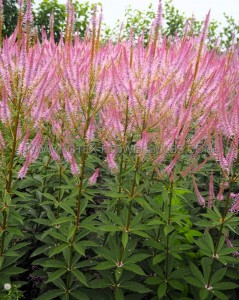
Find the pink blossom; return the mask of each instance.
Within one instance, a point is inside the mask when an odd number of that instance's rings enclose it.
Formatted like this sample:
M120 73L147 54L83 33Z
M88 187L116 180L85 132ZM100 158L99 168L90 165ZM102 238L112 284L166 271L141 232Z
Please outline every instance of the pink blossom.
M198 201L201 206L205 207L205 199L204 199L199 191L196 181L195 177L193 175L192 180L193 178L193 183L195 191L195 192L197 196Z
M4 124L11 120L11 114L8 104L7 94L5 88L3 88L2 93L2 101L0 103L0 117L2 121Z
M86 138L87 142L91 142L94 138L95 128L94 122L94 118L93 117L90 119L90 123L86 133Z
M26 177L26 176L28 169L29 166L31 162L31 157L29 154L26 158L25 162L23 166L20 170L18 174L18 178L22 179L22 178Z
M66 150L65 146L61 144L61 148L64 159L68 162L71 162L72 156L70 152Z
M25 157L27 153L28 149L29 151L28 147L29 145L27 143L28 140L30 135L30 131L28 128L27 131L22 141L19 145L18 150L18 155L21 156Z
M23 20L24 23L27 23L32 24L33 20L33 17L31 4L31 0L27 0L27 6L25 14Z
M70 166L72 174L74 175L78 175L79 173L79 169L77 164L73 155L72 156L70 162Z
M93 174L89 179L88 183L90 184L88 185L92 185L96 184L97 180L99 176L99 170L101 169L97 168L96 168L94 173Z
M48 139L48 143L51 156L53 160L58 161L60 160L60 156L59 155L55 150L52 144L50 139Z
M174 157L170 164L165 168L165 172L168 174L170 174L175 166L180 156L180 154L181 153L177 152Z
M148 135L146 131L144 130L142 134L142 139L137 142L135 146L136 146L136 151L139 152L139 155L142 160L145 156L147 151L148 143Z
M231 193L230 196L230 198L234 200L233 204L230 210L232 212L239 212L239 193L237 194Z
M115 157L117 153L117 149L115 149L111 146L114 146L106 142L104 142L104 146L106 151L106 159L108 163L109 168L112 170L116 170L118 168L116 163L115 161Z

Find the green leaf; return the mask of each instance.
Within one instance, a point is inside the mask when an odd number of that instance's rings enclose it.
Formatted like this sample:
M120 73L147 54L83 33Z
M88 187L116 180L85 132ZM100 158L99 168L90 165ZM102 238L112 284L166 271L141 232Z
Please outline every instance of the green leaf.
M47 283L51 282L55 280L63 275L67 272L67 269L61 269L59 270L58 270L54 272L48 273L48 278Z
M131 232L136 235L146 238L150 238L150 237L146 232L138 230L131 229Z
M15 211L11 211L11 217L12 217L18 221L19 221L19 224L20 222L23 226L23 220L21 215Z
M93 289L106 288L111 286L111 283L104 279L96 279L89 282L89 287Z
M28 242L20 242L22 243L18 243L11 247L10 249L13 250L18 250L24 247L25 247L31 243Z
M114 292L115 300L124 300L125 299L124 296L123 290L118 288L118 290L117 288Z
M190 263L190 268L193 274L203 285L204 287L205 283L205 280L202 274L199 270L194 264Z
M104 261L106 262L101 262L96 265L97 266L92 267L92 269L97 270L105 270L110 269L116 266L115 264L109 261Z
M200 231L194 230L189 230L189 231L185 233L185 236L190 243L193 243L193 237L198 236L202 236L202 233Z
M11 250L7 250L5 254L3 254L7 257L17 257L21 255L16 251L12 250Z
M62 261L54 259L49 259L47 260L43 259L45 260L36 264L40 264L38 265L42 266L46 268L66 268L65 262L64 264Z
M63 210L73 216L75 216L75 212L73 210L69 205L69 204L63 201L64 202L60 202L59 205L62 209L63 207Z
M67 238L63 235L60 233L53 230L48 230L48 234L55 238L64 242L67 242Z
M145 280L145 282L146 284L151 285L157 285L161 284L164 280L165 279L157 276L153 276L148 278Z
M213 275L211 279L212 286L215 282L216 283L222 280L226 273L227 269L228 268L222 268L218 270L213 274Z
M81 246L86 247L97 247L98 246L95 242L88 240L81 240L80 242Z
M174 226L168 225L167 224L164 228L164 233L166 237L169 233L170 233L175 229Z
M122 177L125 176L125 175L134 170L135 167L133 166L131 167L130 167L124 171L118 176Z
M132 281L128 281L121 284L122 289L123 288L134 292L141 293L147 293L151 292L151 290L147 288L143 285L139 283Z
M3 198L3 203L6 203L7 206L10 206L11 204L11 197L10 193L6 192Z
M169 285L175 289L176 290L184 291L185 289L185 285L178 281L173 279L170 279L169 281Z
M46 193L42 193L42 197L43 195L44 197L53 201L56 201L56 199L52 194Z
M16 227L12 227L8 226L7 228L7 232L8 232L15 235L20 236L24 237L22 236L24 236L20 229L19 229Z
M208 231L203 237L203 239L208 247L213 254L214 252L214 244L211 236Z
M102 231L111 232L121 231L123 230L119 227L114 225L103 225L98 228Z
M51 224L54 226L54 225L58 225L66 222L72 222L73 220L73 218L71 217L60 217L60 218L53 220L55 221Z
M49 226L50 225L50 221L46 219L36 218L38 219L35 219L31 220L38 224Z
M61 252L68 247L69 247L69 244L65 243L63 244L62 244L57 247L52 247L52 248L49 252L49 257L55 256L54 255L59 253Z
M25 272L26 270L24 268L18 267L8 267L2 271L0 272L2 272L6 275L17 275Z
M73 273L76 278L77 278L79 282L83 283L84 285L88 287L87 280L84 274L80 271L76 269L73 269L72 273Z
M225 237L223 236L221 236L218 244L217 250L217 254L220 256L220 252L222 249L225 243Z
M213 287L216 289L220 290L224 290L235 289L239 287L239 285L235 283L231 282L221 282L219 283L214 283Z
M167 290L167 286L166 282L164 282L159 285L157 295L158 295L158 299L162 299L166 294Z
M134 263L142 261L151 256L150 254L142 253L138 254L132 255L130 257L124 260L124 264L126 265L127 264L134 264Z
M208 299L209 291L206 289L201 289L199 293L199 296L200 300L204 300Z
M165 223L159 219L155 219L150 221L146 224L149 226L156 225L161 225Z
M205 257L201 259L201 264L203 271L204 278L204 282L208 282L210 274L211 274L211 269L212 259L207 257Z
M215 296L217 296L217 299L224 300L228 300L228 296L227 296L223 293L219 291L215 290L213 291Z
M124 198L125 196L124 194L111 191L102 191L102 194L108 197L115 198Z
M148 202L143 198L136 197L134 200L141 206L143 206L141 207L147 210L152 211L152 209Z
M58 289L54 289L54 290L47 291L47 292L37 298L36 300L44 300L55 299L59 296L63 295L64 293L65 292Z
M128 232L125 232L125 230L122 234L122 242L124 249L126 248L128 241Z
M165 260L166 257L165 254L156 254L158 255L154 256L153 261L153 265L155 265Z
M85 248L81 246L81 243L80 242L73 244L74 249L80 254L80 255L85 256Z
M69 242L75 233L76 231L76 226L75 225L71 225L68 230L67 239Z
M140 179L140 174L138 173L137 172L135 176L136 182L136 184L139 185Z
M199 288L203 288L205 286L195 278L191 277L184 277L184 280L190 284Z
M84 293L78 290L76 291L70 291L70 295L74 297L75 299L80 300L90 300L90 298Z
M128 265L123 265L123 268L129 271L131 271L139 275L146 276L146 275L142 268L139 266L135 264L126 264Z

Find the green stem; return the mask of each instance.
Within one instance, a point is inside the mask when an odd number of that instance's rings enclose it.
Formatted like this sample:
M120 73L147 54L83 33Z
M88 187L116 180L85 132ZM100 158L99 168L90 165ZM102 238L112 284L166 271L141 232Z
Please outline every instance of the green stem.
M47 180L46 175L49 164L50 164L51 156L49 156L45 166L44 178L42 190L42 193L44 193L46 188L46 182ZM41 207L39 204L37 207L38 214L38 218L40 218L42 210L41 211ZM34 232L36 234L40 226L41 225L37 223Z
M136 160L136 163L134 177L132 185L132 187L130 195L130 202L128 206L128 214L125 228L125 232L130 232L131 212L132 214L132 201L135 193L136 185L136 179L137 175L140 165L140 160L139 155ZM123 258L124 253L124 249L123 244L120 251L119 263L120 262L121 262Z
M127 98L126 111L126 117L124 129L123 140L123 146L121 154L120 164L119 179L119 184L118 193L121 193L122 189L123 179L123 177L121 176L124 169L123 167L124 165L124 158L126 142L126 137L128 125L129 118L128 111L128 100ZM116 210L117 210L117 214L118 216L120 215L121 207L121 202L120 197L117 201Z
M222 236L224 225L226 220L226 216L229 210L230 198L230 194L232 190L233 185L233 181L230 181L229 189L228 194L226 199L226 203L222 216L221 224L219 229L218 236L215 246L213 256L212 255L212 260L211 269L207 285L208 288L210 286L212 277L214 272L214 269L217 258L217 253L221 236Z
M67 290L68 292L70 288L71 272L73 256L73 246L75 242L78 229L79 229L80 223L80 215L81 201L83 182L85 169L87 154L85 150L84 150L82 154L81 165L80 182L78 187L78 191L77 204L75 212L75 228L74 233L70 242L70 256L68 264L69 271L67 277Z
M167 234L166 243L166 251L165 268L165 274L166 284L169 278L169 254L170 250L169 248L170 234ZM167 225L170 225L171 223L171 214L172 204L173 192L172 194L173 188L173 182L171 182L170 185L169 195L168 206L168 212Z
M81 158L81 169L79 179L78 191L77 204L75 211L75 229L72 237L70 243L70 253L68 265L69 271L67 277L67 293L69 293L70 287L71 276L71 272L73 257L73 246L76 240L76 236L79 228L80 226L80 214L81 202L82 192L86 162L88 156L87 154L88 150L84 147ZM93 82L94 78L92 76L93 71L93 67L92 66L92 70L90 72L90 78L89 97L88 106L86 114L86 122L83 135L83 141L87 140L86 139L86 134L89 127L90 121L90 116L92 105L92 98L93 94L92 91L94 86ZM91 61L92 65L93 66L93 60L92 62Z
M230 195L233 189L233 185L235 181L236 176L235 175L235 171L239 162L239 148L238 151L237 159L234 165L234 171L233 170L232 172L231 179L230 179L228 195L227 194L226 202L222 216L221 224L219 229L218 236L215 246L213 255L212 260L211 269L207 285L207 287L210 287L211 281L214 271L214 269L217 257L217 253L221 236L222 236L224 225L226 221L226 217L228 212L229 212L229 205L231 201L230 200Z
M57 203L58 201L57 210L57 218L59 218L59 204L61 200L61 189L62 179L62 175L63 169L62 164L60 161L59 168L59 183L58 196Z
M13 138L10 157L10 162L9 162L7 174L6 179L6 184L5 191L4 195L9 194L10 194L12 185L12 175L14 160L17 144L17 133L20 116L20 112L21 102L19 99L17 107L17 114L14 119L13 136ZM3 201L3 205L2 216L3 214L2 229L1 245L0 252L0 257L2 257L4 253L5 241L7 225L7 219L8 215L6 210L7 208L7 204L4 198Z

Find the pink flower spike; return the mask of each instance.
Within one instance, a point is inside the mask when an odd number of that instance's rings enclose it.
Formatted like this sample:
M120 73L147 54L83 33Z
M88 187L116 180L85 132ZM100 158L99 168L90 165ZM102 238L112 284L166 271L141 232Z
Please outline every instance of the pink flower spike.
M48 139L48 143L51 156L53 160L58 161L60 160L60 156L59 155L55 150L52 144L50 139Z
M117 165L114 159L115 159L115 157L116 153L114 152L107 154L107 161L110 169L113 170L117 169Z
M22 11L24 4L24 0L18 0L18 2L20 13Z
M230 198L234 200L234 202L230 210L232 212L239 212L239 193L237 194L231 193L230 196Z
M205 207L205 200L202 196L198 189L198 187L194 176L191 178L193 179L193 183L196 195L197 195L198 201L201 206Z
M18 174L18 178L22 179L22 178L26 177L26 176L28 169L29 166L31 162L31 158L30 155L28 155L25 162L23 166L20 170Z
M136 151L139 151L139 155L141 159L143 159L147 151L148 141L147 132L144 130L142 134L142 139L140 140L136 143Z
M112 170L114 170L118 168L116 163L115 161L115 157L117 153L117 149L110 149L111 146L107 143L105 141L104 145L106 152L106 159L108 163L109 168Z
M64 159L68 162L72 161L71 160L71 155L62 144L61 147L61 148Z
M10 110L8 104L7 94L5 89L3 87L2 94L2 101L0 103L0 114L1 120L4 124L8 122L9 121L11 121L11 115Z
M27 4L26 11L24 16L23 21L26 25L26 23L32 24L33 23L33 19L32 8L31 0L27 0Z
M224 200L224 196L223 195L224 191L227 186L227 184L228 183L224 182L220 185L220 188L218 194L216 198L218 198L216 199L220 201Z
M19 144L18 151L17 151L19 156L21 156L25 157L27 153L28 147L26 146L28 146L27 142L29 138L30 134L30 130L28 129L21 143Z
M169 165L165 168L165 172L168 174L170 174L172 171L178 160L180 156L180 155L179 151L178 154L177 152L174 158Z
M93 116L90 120L90 123L86 133L86 138L87 142L91 142L94 138L95 127L94 123L94 119Z
M79 173L79 169L74 157L73 155L71 158L70 164L71 166L71 171L73 175L78 175Z
M94 173L89 179L89 180L88 184L91 185L97 184L96 183L99 176L99 168L97 168Z

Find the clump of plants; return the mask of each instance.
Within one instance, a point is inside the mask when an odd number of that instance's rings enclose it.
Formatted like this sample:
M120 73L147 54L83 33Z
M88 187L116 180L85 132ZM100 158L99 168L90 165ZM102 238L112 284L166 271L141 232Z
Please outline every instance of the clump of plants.
M25 8L20 0L19 7L18 25L12 36L1 40L0 67L0 189L1 199L0 230L0 282L3 295L22 295L27 299L103 299L182 299L237 299L239 274L238 270L239 152L239 63L238 46L234 45L222 54L216 48L209 50L205 44L209 19L207 14L200 36L188 35L185 27L185 36L168 39L161 34L162 16L161 1L151 29L149 42L145 47L143 34L135 43L133 30L127 41L101 43L100 34L102 17L96 6L84 40L74 32L74 11L72 3L68 3L66 28L58 44L54 40L54 17L50 21L51 34L48 40L43 29L40 41L32 27L31 1Z

